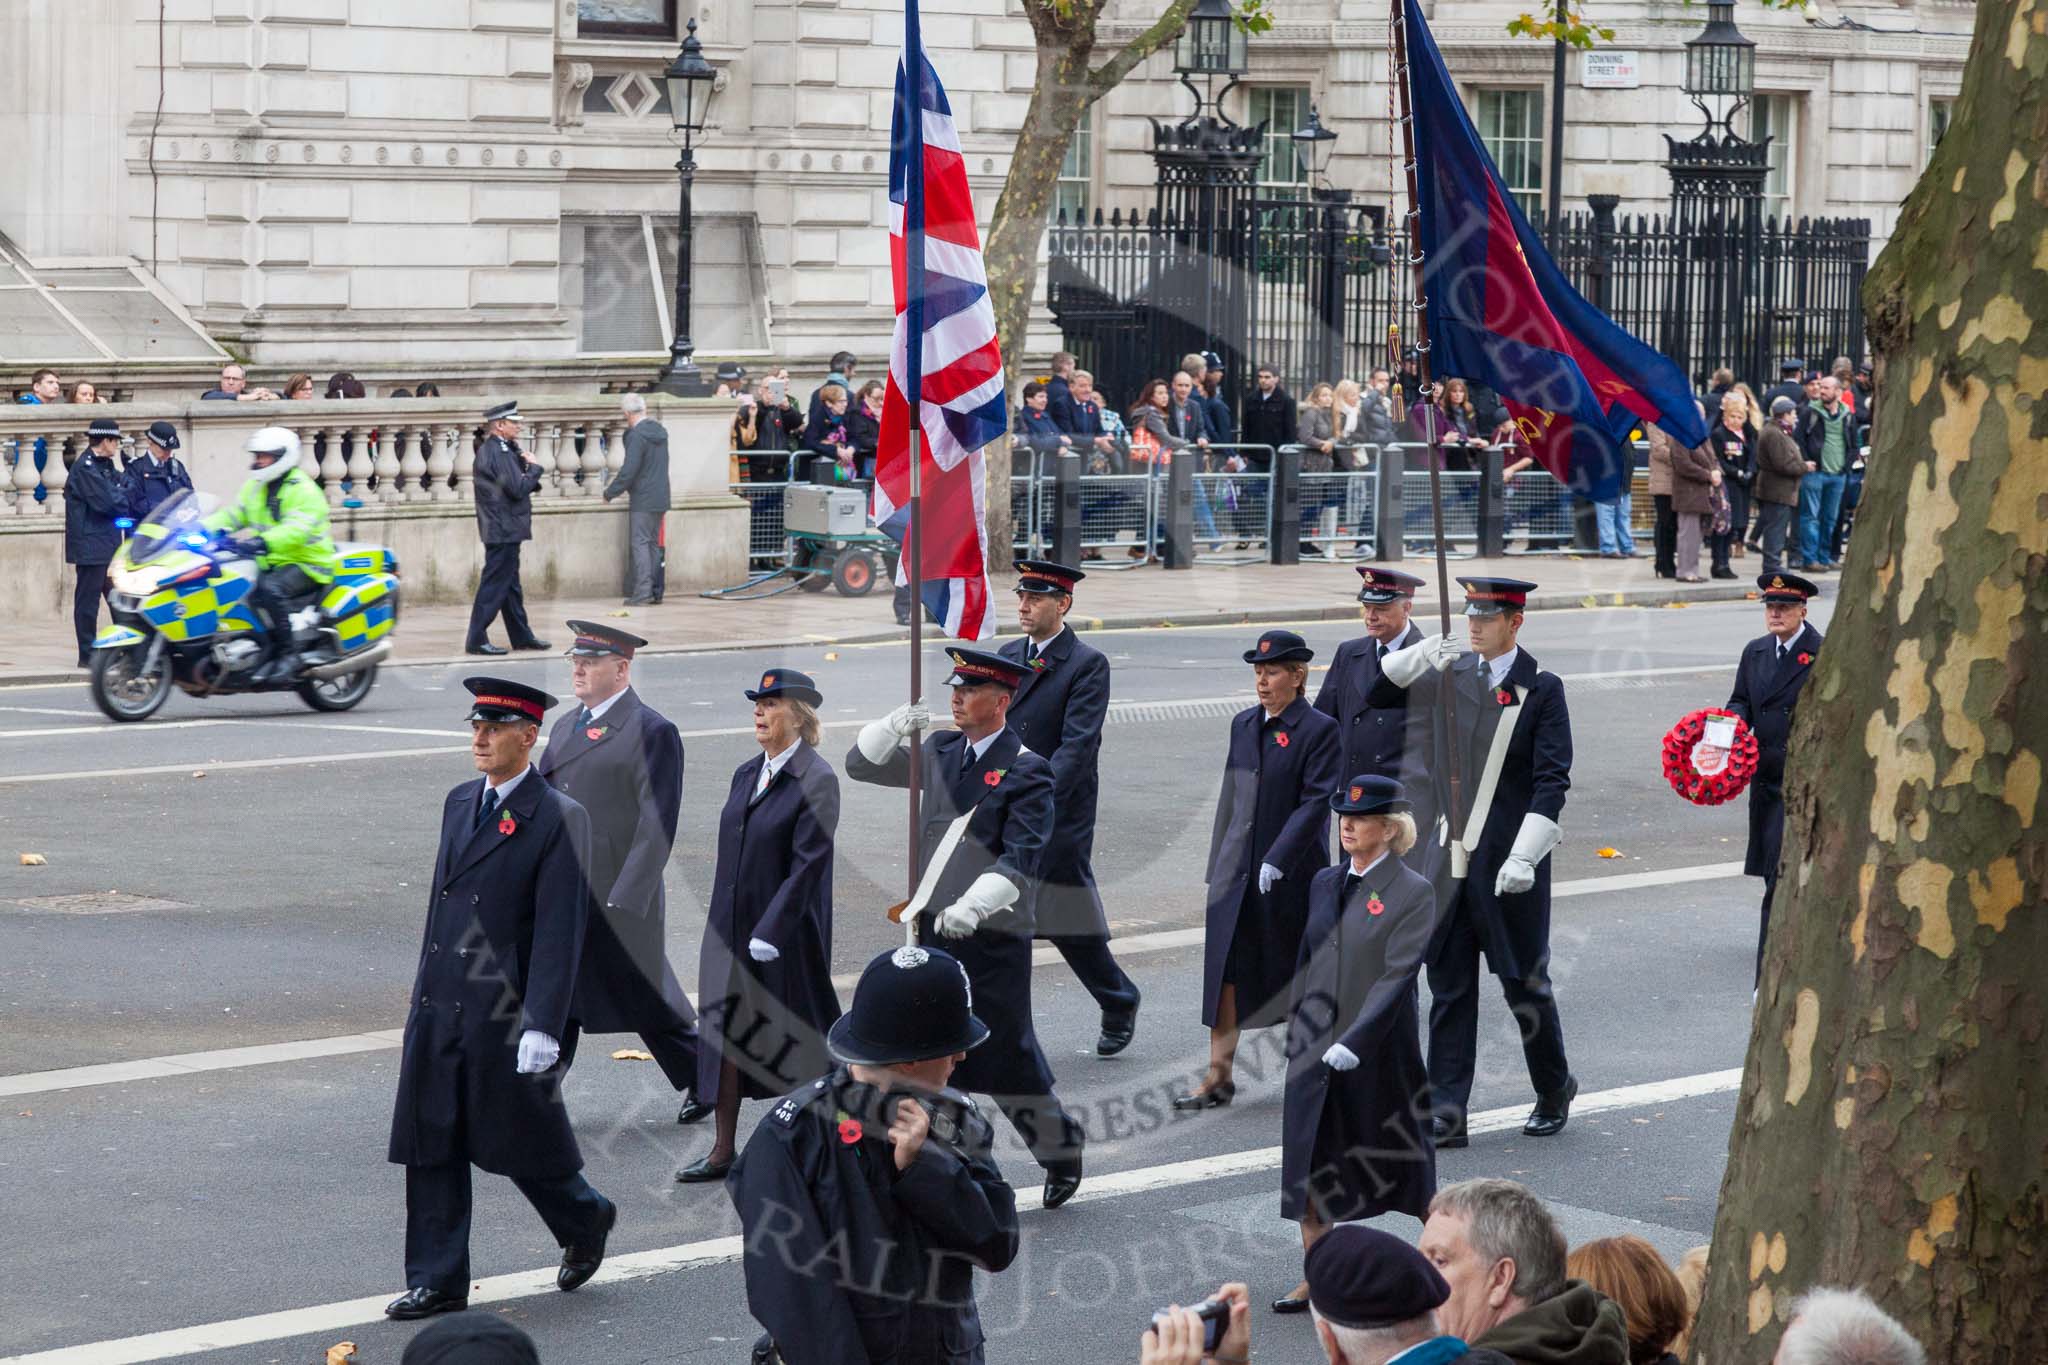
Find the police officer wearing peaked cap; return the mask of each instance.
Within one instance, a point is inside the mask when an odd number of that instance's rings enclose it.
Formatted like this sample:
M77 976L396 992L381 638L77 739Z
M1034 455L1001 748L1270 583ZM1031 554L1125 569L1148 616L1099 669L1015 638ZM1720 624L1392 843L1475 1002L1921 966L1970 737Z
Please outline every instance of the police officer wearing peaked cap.
M404 1030L388 1159L406 1167L407 1217L405 1256L407 1292L384 1309L393 1319L412 1319L465 1308L470 1284L471 1166L508 1177L535 1208L564 1250L556 1284L564 1291L577 1289L599 1269L618 1210L583 1178L580 1151L560 1095L560 1040L567 1025L589 907L578 856L589 838L585 809L549 786L529 763L542 718L557 700L544 691L506 678L470 677L462 683L471 694L472 756L481 777L455 787L446 799L412 999Z
M869 1365L872 1361L972 1365L983 1360L983 1336L973 1296L973 1270L1001 1272L1020 1247L1015 1197L992 1157L993 1130L971 1101L946 1085L956 1065L991 1036L975 1012L966 968L937 947L904 946L873 958L858 981L851 1008L827 1033L834 1070L784 1097L755 1129L727 1183L745 1232L743 1262L749 1309L767 1330L753 1357L796 1365Z
M175 426L171 422L159 420L150 425L146 433L147 452L139 452L128 460L126 471L131 480L130 515L139 521L178 491L192 489L194 485L187 469L176 453L182 446Z
M112 418L93 418L85 435L84 448L72 466L65 489L65 557L76 569L73 614L79 668L90 667L93 642L97 634L99 605L107 590L107 568L122 542L117 520L127 513L132 496L132 474L123 468L120 458L120 427Z
M485 556L464 647L469 654L503 655L507 649L490 643L486 635L493 621L503 615L512 650L545 650L550 646L534 635L526 615L519 565L521 544L531 539L531 499L547 475L539 460L522 450L518 442L521 419L516 400L489 406L483 413L487 434L476 455L473 473L473 497Z

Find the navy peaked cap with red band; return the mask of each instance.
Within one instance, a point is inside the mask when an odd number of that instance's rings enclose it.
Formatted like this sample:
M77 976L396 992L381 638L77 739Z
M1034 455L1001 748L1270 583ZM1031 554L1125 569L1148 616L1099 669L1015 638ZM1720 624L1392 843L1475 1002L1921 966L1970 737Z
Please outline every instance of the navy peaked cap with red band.
M631 659L636 650L649 644L646 640L613 627L587 621L571 620L565 623L574 634L574 642L566 654L570 657L588 657L617 656Z
M1249 663L1307 662L1313 659L1314 651L1298 633L1282 629L1274 629L1263 632L1253 648L1244 652L1243 659Z
M547 711L558 703L558 698L540 689L506 679L487 677L471 677L463 680L463 685L474 697L468 719L472 721L539 723Z
M1372 566L1361 566L1356 567L1362 581L1357 601L1370 604L1384 604L1405 598L1412 599L1425 580L1419 577L1399 571Z
M1076 584L1087 576L1082 571L1049 560L1022 559L1014 561L1013 566L1020 576L1016 591L1046 594L1072 593Z
M1759 576L1757 583L1763 603L1803 604L1820 593L1818 585L1808 579L1794 574L1774 573Z
M1460 577L1456 580L1465 590L1467 604L1465 614L1469 616L1497 615L1510 610L1520 611L1526 607L1528 594L1536 590L1537 584L1520 579L1491 577Z
M955 647L946 651L954 669L947 681L948 685L970 686L980 684L993 684L1013 689L1019 685L1028 671L1024 666L994 653Z

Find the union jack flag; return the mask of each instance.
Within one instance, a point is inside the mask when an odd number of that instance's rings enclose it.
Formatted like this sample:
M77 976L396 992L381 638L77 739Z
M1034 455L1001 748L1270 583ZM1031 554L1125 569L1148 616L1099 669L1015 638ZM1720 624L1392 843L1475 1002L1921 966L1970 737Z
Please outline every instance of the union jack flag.
M997 622L986 569L985 517L986 475L982 448L1007 432L1003 373L967 175L947 95L922 49L916 0L908 0L904 55L897 72L890 169L890 240L896 314L873 496L874 523L902 544L909 532L911 394L919 395L918 426L923 434L916 553L922 576L923 604L947 634L972 641L994 636ZM898 562L898 582L907 581L908 565ZM914 97L910 72L919 72Z

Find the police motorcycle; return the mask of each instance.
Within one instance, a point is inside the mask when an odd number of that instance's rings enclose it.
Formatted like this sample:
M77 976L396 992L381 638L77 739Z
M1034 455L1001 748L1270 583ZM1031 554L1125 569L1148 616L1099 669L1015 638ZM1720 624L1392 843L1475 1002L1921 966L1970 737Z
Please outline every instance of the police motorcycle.
M205 527L216 500L188 489L175 493L140 520L108 568L112 623L94 639L90 684L93 701L106 716L120 722L144 721L162 707L174 686L195 697L291 690L316 711L341 712L360 704L374 686L378 665L390 654L400 599L396 554L383 546L349 543L337 545L336 573L316 601L292 611L290 665L273 681L253 681L266 655L266 632L248 599L260 573L256 556L246 545Z

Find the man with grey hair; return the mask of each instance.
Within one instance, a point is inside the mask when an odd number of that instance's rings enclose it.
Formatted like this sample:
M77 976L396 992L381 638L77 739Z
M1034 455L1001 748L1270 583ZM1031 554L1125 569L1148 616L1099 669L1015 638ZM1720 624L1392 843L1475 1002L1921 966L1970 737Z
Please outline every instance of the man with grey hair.
M1791 1322L1780 1340L1773 1365L1925 1365L1926 1353L1910 1334L1862 1291L1850 1289L1818 1288L1795 1300Z
M669 454L665 429L659 421L647 421L646 402L640 394L624 394L620 404L627 423L623 462L603 493L606 502L623 493L629 496L629 532L631 551L631 579L624 606L658 604L662 596L662 528L670 502Z
M1628 1365L1629 1343L1622 1309L1583 1282L1566 1279L1566 1240L1547 1209L1528 1187L1504 1179L1475 1179L1444 1186L1432 1200L1419 1247L1448 1285L1450 1294L1437 1314L1443 1331L1522 1365Z
M1777 574L1784 566L1784 553L1799 498L1802 478L1818 469L1806 456L1796 436L1800 415L1799 407L1792 399L1781 396L1771 401L1770 418L1763 426L1756 448L1756 466L1752 497L1765 574Z

